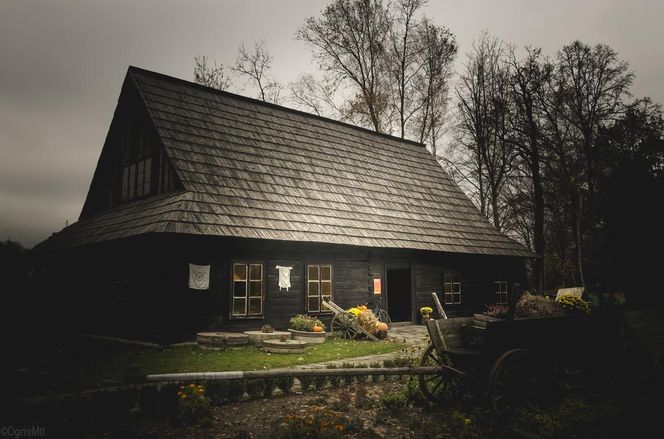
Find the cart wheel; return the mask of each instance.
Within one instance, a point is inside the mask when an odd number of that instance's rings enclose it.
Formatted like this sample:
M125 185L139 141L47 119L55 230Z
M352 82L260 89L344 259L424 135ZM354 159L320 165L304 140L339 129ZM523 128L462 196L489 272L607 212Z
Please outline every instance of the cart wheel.
M499 415L512 408L522 405L533 406L537 395L538 383L538 376L535 358L526 349L515 349L503 353L495 362L490 372L488 386L490 402L494 414Z
M355 316L348 312L340 312L334 316L331 322L331 329L333 334L338 337L346 339L353 339L357 336L358 330L358 322Z
M419 375L419 386L422 393L426 398L432 402L439 404L448 402L461 395L462 387L461 376L454 372L443 367L447 365L451 365L448 357L437 352L434 346L430 344L425 351L421 358L419 365L425 367L431 367L440 366L440 373L429 375Z

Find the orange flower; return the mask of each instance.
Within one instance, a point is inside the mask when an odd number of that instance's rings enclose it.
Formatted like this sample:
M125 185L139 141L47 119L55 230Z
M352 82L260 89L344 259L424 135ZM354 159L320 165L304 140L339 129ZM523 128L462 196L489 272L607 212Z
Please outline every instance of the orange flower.
M340 424L336 424L335 427L339 432L343 432L344 430L344 426Z

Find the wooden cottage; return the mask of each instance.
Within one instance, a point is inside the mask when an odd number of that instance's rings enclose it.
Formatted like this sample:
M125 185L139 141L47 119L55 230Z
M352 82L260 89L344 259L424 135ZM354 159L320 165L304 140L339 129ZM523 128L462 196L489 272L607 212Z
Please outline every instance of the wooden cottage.
M461 315L484 309L485 304L506 302L511 283L524 280L524 259L534 256L526 248L496 230L449 177L423 145L331 120L210 88L130 66L79 220L39 245L49 250L52 277L75 296L78 306L111 316L121 324L134 318L185 325L189 329L256 329L267 323L277 328L287 328L289 318L298 313L326 314L320 303L329 297L344 307L379 301L395 321L417 321L419 307L432 304L430 292L437 291L449 315ZM280 288L278 266L286 268L289 288Z

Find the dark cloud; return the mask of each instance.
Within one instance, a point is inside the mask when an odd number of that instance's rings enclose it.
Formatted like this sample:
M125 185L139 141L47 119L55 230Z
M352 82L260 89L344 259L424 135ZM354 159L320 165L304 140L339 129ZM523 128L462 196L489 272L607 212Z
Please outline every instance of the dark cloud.
M186 79L191 79L193 58L197 54L208 55L224 63L232 63L239 43L265 39L275 58L275 75L285 83L312 69L310 54L301 42L294 41L293 34L306 17L318 14L328 2L323 0L237 1L170 1L166 0L62 1L0 0L0 239L12 238L31 246L78 217L109 125L127 66L136 65ZM473 39L485 28L512 44L541 46L549 55L562 45L578 38L590 43L605 42L614 47L636 72L635 95L650 95L660 102L664 101L664 85L661 80L664 64L664 32L660 23L664 10L664 1L570 1L548 2L527 0L443 1L432 1L426 12L436 23L448 26L457 36L463 53L469 50Z

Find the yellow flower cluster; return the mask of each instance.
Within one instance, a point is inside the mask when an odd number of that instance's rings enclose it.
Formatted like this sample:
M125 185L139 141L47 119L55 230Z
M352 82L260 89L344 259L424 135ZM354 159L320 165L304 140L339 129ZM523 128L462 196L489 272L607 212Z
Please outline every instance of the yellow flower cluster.
M313 437L320 433L333 429L339 432L343 432L346 427L347 419L335 412L323 408L319 406L314 406L314 414L307 414L289 415L285 417L286 424L285 428L298 435L298 437Z
M426 306L422 307L419 310L422 316L427 317L431 315L433 311L434 310L430 307Z
M365 305L357 305L359 306L352 307L346 310L358 319L358 324L365 329L371 333L377 333L377 326L379 322L377 318L373 312Z
M584 314L589 315L591 311L589 306L587 302L578 297L570 295L561 295L556 301L562 306L564 310L568 312L576 310L581 310Z
M180 385L177 395L179 398L184 400L188 398L196 396L200 397L204 397L205 392L205 388L200 385L196 385L192 383L187 386Z

